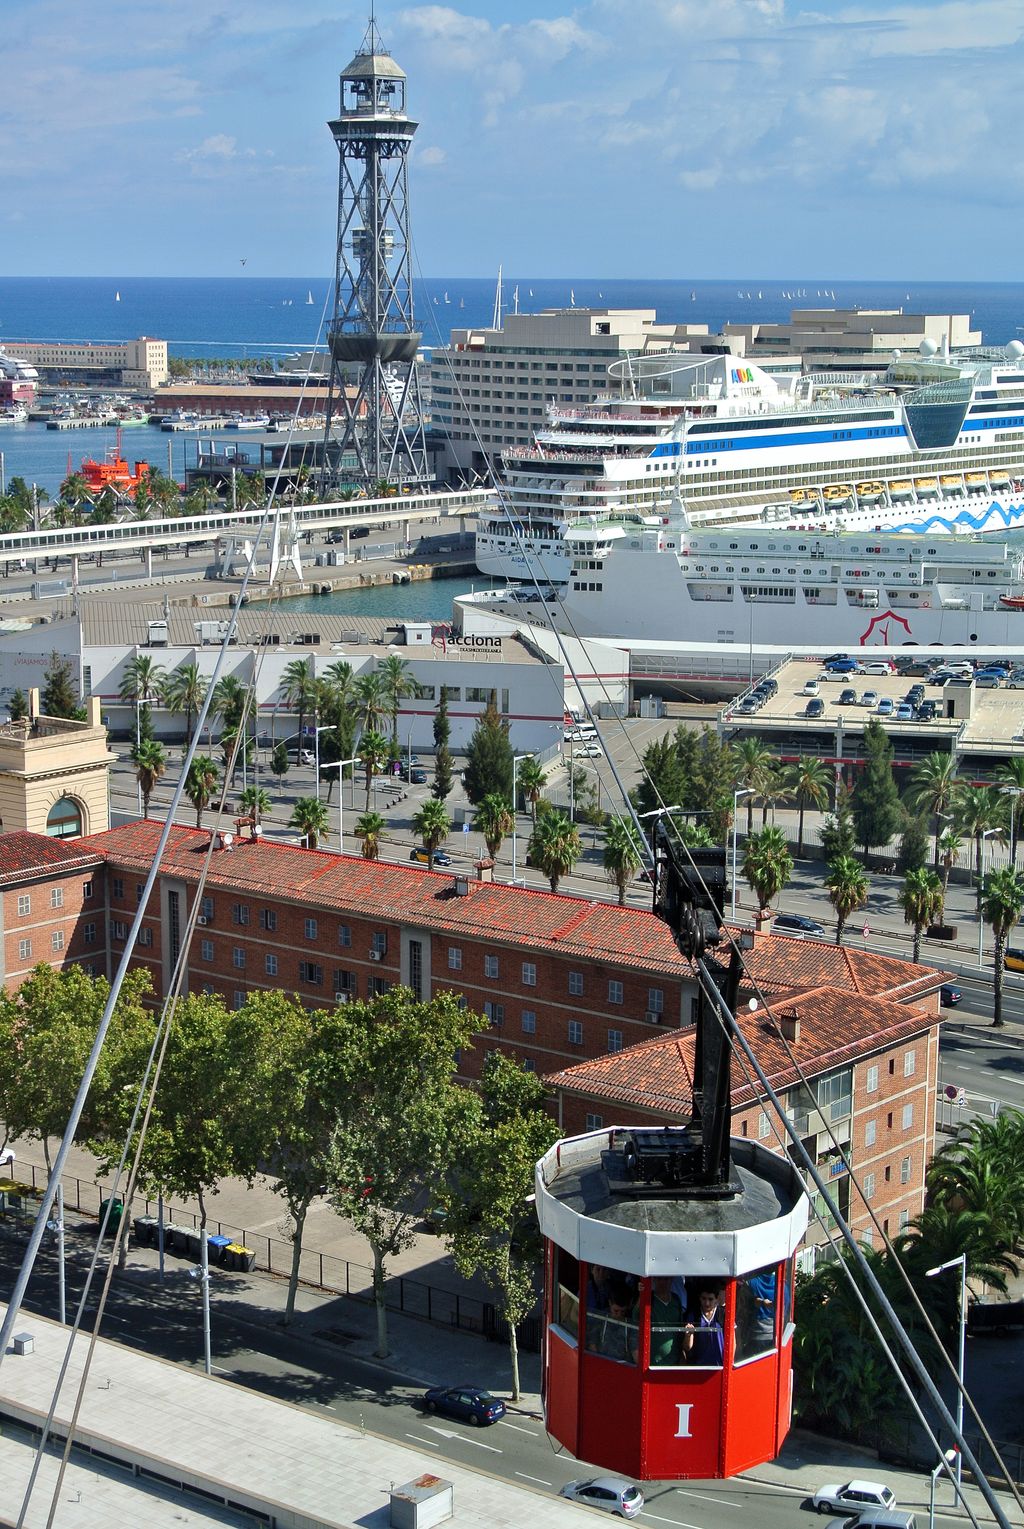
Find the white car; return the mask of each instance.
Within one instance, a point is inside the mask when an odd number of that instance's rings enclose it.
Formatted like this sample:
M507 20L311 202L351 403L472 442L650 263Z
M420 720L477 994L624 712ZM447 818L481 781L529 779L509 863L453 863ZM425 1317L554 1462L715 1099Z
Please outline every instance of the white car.
M645 1500L642 1491L626 1478L607 1476L571 1482L560 1489L560 1495L569 1499L623 1518L633 1518L644 1508Z
M812 1499L812 1507L819 1513L838 1511L853 1515L867 1508L880 1508L888 1511L896 1507L896 1499L891 1490L883 1484L866 1480L854 1479L845 1483L824 1485L815 1492Z
M805 682L801 693L806 696L819 696L820 684L818 679L810 679Z
M888 660L876 660L864 664L862 672L866 674L883 676L884 675L891 675L893 671L893 665Z
M860 698L859 704L863 707L868 708L876 708L879 702L879 695L877 691L868 689L864 691Z
M600 744L592 740L588 740L576 746L574 750L575 757L599 757L603 755L603 751Z

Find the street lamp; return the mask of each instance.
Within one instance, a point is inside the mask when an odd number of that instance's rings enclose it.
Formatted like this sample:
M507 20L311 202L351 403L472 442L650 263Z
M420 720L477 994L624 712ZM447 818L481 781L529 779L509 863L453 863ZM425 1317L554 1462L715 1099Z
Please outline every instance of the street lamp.
M956 1418L958 1437L962 1438L963 1430L963 1402L965 1359L966 1309L966 1254L962 1254L926 1271L926 1277L935 1277L946 1271L959 1265L961 1273L959 1303L959 1335L957 1372L958 1376L958 1389L956 1407ZM962 1478L962 1467L959 1452L957 1450L956 1469L956 1478L958 1485ZM935 1474L932 1480L934 1493Z
M1013 786L1000 787L1000 794L1008 796L1011 800L1010 819L1010 868L1015 870L1015 852L1016 848L1015 835L1015 818L1016 800L1024 793L1024 788Z
M339 774L339 807L338 811L339 829L339 853L343 853L343 778ZM325 763L323 769L337 768L341 770L348 765L356 765L359 761L359 756L353 756L352 758ZM316 797L319 801L319 790ZM319 779L319 767L318 769L318 781Z
M517 770L518 764L526 759L533 758L533 754L526 754L513 757L513 768L512 781L513 789L512 812L513 818L512 841L512 864L511 885L516 885L516 871L517 829L516 825L517 813Z
M935 1499L936 1483L938 1475L944 1470L955 1464L956 1468L956 1481L958 1487L960 1482L961 1465L959 1449L951 1449L945 1451L939 1462L930 1473L929 1524L929 1529L934 1529Z
M737 908L737 847L738 833L737 822L738 802L741 797L756 794L753 788L738 788L733 792L732 847L732 877L731 900L731 917L735 921Z
M322 732L335 730L335 724L326 724L314 728L315 786L316 800L319 801L320 770L319 753L319 737Z
M978 891L978 921L979 925L978 934L978 966L981 967L983 963L983 949L984 921L981 903L985 871L985 842L988 838L996 835L1001 831L997 827L982 832L981 839L980 881Z

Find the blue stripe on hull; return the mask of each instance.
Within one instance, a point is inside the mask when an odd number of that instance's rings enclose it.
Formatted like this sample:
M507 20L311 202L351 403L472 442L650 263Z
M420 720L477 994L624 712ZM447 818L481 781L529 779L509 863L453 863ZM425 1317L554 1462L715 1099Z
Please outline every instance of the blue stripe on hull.
M933 515L921 520L890 524L885 527L886 531L926 534L937 532L952 532L958 529L979 531L990 522L1001 522L1004 529L1018 528L1024 525L1024 504L1005 506L994 500L987 509L973 516L966 508L953 517Z

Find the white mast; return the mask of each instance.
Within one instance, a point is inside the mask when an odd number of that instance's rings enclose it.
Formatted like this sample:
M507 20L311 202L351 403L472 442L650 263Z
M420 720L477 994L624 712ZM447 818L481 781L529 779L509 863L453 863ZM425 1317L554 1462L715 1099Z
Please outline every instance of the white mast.
M500 330L502 326L502 265L499 263L492 320L492 329Z

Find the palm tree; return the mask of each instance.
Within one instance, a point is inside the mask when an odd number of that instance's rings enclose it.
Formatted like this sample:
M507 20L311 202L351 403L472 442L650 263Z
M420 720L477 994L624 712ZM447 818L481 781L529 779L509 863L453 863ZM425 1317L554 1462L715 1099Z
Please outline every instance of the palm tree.
M398 750L398 720L402 698L417 695L418 686L409 669L408 663L396 654L389 654L381 663L377 669L388 701L388 711L391 721L391 738L393 749Z
M774 767L775 760L771 752L759 739L748 737L733 746L733 756L735 764L735 784L737 789L745 789L751 793L746 800L747 820L746 833L748 838L752 832L754 797L759 796L763 783Z
M530 805L532 823L536 824L537 804L547 783L547 778L535 756L531 754L520 759L516 773L518 788L524 798Z
M281 685L282 698L286 704L298 713L298 730L296 738L296 761L300 759L303 742L303 733L306 714L310 709L314 697L315 685L310 659L297 659L290 662L283 671Z
M766 825L769 810L771 810L774 823L775 807L791 798L792 792L786 771L777 764L765 772L759 790L762 814L762 828Z
M914 809L927 811L937 818L947 815L959 787L956 776L958 759L951 753L933 752L920 761L910 772L907 797L907 805ZM938 869L940 852L936 833L934 868Z
M381 671L376 670L360 675L355 681L353 687L354 702L364 732L380 733L382 721L390 715L390 705Z
M451 831L451 821L442 803L432 798L428 798L412 820L413 831L419 836L428 855L428 868L433 868L433 857Z
M165 688L165 701L172 714L184 713L186 721L185 750L191 745L193 719L201 709L207 690L207 682L195 663L180 666L174 670L167 680Z
M940 919L945 920L945 903L951 871L959 855L963 845L963 841L956 828L950 827L937 837L937 847L942 868L942 900Z
M976 891L977 908L980 916L982 891L982 867L983 845L985 837L1001 837L990 831L1002 828L1006 802L993 787L964 785L958 791L954 801L955 825L965 836L974 840L975 853L974 883Z
M552 811L538 819L529 842L528 852L532 863L537 866L548 879L553 893L557 893L559 880L565 875L569 874L582 853L582 845L576 828L562 812Z
M793 864L784 832L776 826L768 826L747 839L744 850L744 875L758 900L758 918L762 918L766 909L773 899L778 896L792 876Z
M1010 801L1011 809L1010 815L1012 831L1010 865L1015 869L1017 846L1020 837L1021 817L1024 810L1019 797L1024 794L1024 757L1016 755L1004 762L996 772L1003 796Z
M365 809L369 813L372 787L374 773L380 769L388 757L389 751L388 740L381 734L372 730L365 730L360 739L358 750L360 762L364 769L366 794Z
M380 845L384 837L387 824L383 816L376 812L366 812L358 818L355 825L355 835L362 840L362 857L369 861L376 861L379 857Z
M1008 935L1019 921L1024 910L1024 877L1009 867L990 873L985 880L981 909L985 921L991 928L994 936L993 1027L1003 1027L1002 1006L1005 954Z
M135 762L138 781L142 797L144 818L148 819L151 796L159 780L165 772L167 762L163 747L154 739L146 739L140 743L135 752Z
M803 857L804 820L806 805L811 804L820 812L827 808L834 775L822 761L812 757L804 757L788 768L786 776L790 793L797 798L799 808L797 858Z
M253 818L256 824L261 824L264 814L270 813L271 799L269 794L264 788L254 785L249 785L240 793L239 804L242 810Z
M301 798L296 801L289 825L299 830L305 848L315 850L318 846L320 838L327 834L328 826L328 810L326 804L314 798Z
M913 927L913 960L915 964L920 962L922 937L925 929L939 920L942 915L944 896L943 886L936 873L923 867L907 871L904 887L899 899L904 911L905 922Z
M647 850L632 820L616 817L610 821L606 829L603 856L603 866L608 878L617 888L619 906L625 906L627 888L646 858Z
M216 791L221 776L215 761L208 756L197 754L193 759L186 778L185 793L196 810L196 826L201 829L203 812L209 805Z
M477 806L473 824L474 829L483 835L488 855L492 860L496 860L503 841L513 830L515 821L508 801L499 792L486 795Z
M326 698L321 704L321 710L325 716L338 713L351 707L354 702L355 675L351 665L347 660L337 660L326 668L321 678L325 689Z
M841 855L829 863L825 885L837 917L836 944L842 945L843 930L850 915L867 902L869 886L867 875L858 861L852 855Z
M136 706L136 749L141 741L140 706L162 700L167 671L150 654L136 653L125 665L119 692L120 700Z

